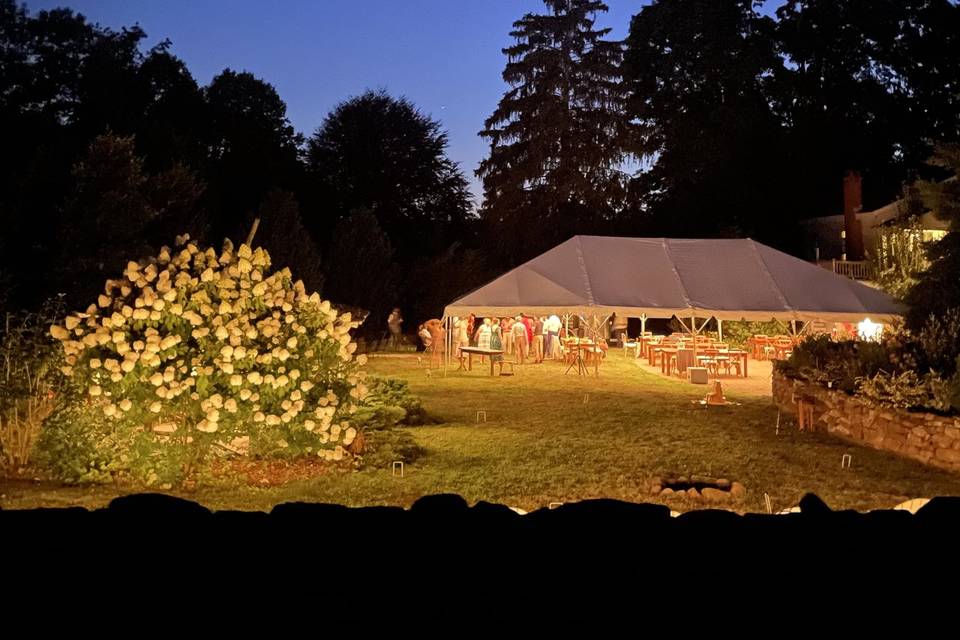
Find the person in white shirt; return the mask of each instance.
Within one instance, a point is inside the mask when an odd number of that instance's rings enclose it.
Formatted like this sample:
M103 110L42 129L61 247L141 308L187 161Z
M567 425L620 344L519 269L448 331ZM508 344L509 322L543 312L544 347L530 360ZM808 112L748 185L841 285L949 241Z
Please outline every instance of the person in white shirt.
M561 327L561 322L558 316L552 315L544 322L545 342L545 356L548 358L555 358L558 344L557 337Z
M477 347L481 349L485 349L489 350L491 348L492 322L490 318L484 318L483 322L477 330L476 337ZM481 363L484 362L484 356L480 356Z
M418 334L424 346L424 351L429 351L432 343L432 336L429 330L425 324L421 324L419 328Z

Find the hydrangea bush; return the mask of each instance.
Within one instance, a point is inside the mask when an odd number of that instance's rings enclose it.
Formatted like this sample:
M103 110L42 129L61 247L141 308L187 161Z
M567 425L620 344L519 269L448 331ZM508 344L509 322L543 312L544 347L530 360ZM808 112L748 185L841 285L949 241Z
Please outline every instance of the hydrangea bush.
M51 326L51 335L62 343L65 359L63 371L83 393L85 409L100 412L125 446L118 453L126 466L148 483L174 481L190 475L204 460L212 447L257 455L318 455L330 460L341 460L357 433L350 420L367 392L362 369L366 356L353 357L356 347L349 332L358 325L348 313L340 314L316 293L307 294L301 281L294 281L289 269L270 272L270 256L262 249L225 242L221 252L200 249L185 236L177 238L176 249L162 248L157 257L129 263L120 279L108 280L103 293L85 312L68 315L64 324Z

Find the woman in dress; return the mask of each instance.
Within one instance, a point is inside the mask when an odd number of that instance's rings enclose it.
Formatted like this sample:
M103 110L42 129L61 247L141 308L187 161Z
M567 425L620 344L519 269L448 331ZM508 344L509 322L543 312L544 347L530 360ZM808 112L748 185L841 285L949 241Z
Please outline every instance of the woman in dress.
M491 329L490 345L489 348L493 350L503 350L503 336L501 327L499 323L494 323ZM495 354L491 356L492 361L499 364L501 375L503 368L503 354Z
M477 346L481 349L490 349L490 345L492 329L491 328L492 322L490 318L485 318L477 331ZM481 356L481 362L484 362L484 356Z
M468 322L466 318L454 318L453 328L454 326L454 345L456 358L460 356L460 348L469 346L469 338L470 334L468 328Z
M514 341L512 335L512 326L513 322L512 318L505 317L499 319L499 325L501 329L501 337L506 338L504 341L503 348L506 355L512 355L514 346Z

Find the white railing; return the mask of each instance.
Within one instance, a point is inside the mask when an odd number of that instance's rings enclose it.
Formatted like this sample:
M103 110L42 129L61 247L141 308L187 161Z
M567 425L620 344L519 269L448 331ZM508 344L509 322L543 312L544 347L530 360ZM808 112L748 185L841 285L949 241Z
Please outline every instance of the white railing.
M834 273L856 280L872 280L872 266L870 262L866 261L832 260L832 266Z

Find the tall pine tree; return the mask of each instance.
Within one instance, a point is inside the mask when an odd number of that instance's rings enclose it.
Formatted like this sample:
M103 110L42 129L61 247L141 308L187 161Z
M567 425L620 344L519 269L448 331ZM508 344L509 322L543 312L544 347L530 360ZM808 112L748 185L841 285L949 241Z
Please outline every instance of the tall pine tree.
M514 264L576 233L594 232L622 210L627 179L623 166L634 151L632 127L626 113L626 91L621 81L622 43L603 39L611 30L594 28L595 14L608 11L605 3L594 0L544 0L548 14L527 14L513 25L516 44L503 50L508 59L502 78L511 86L479 134L490 142L490 156L481 163L476 175L483 180L485 202L481 214L486 224L494 227L504 260Z

